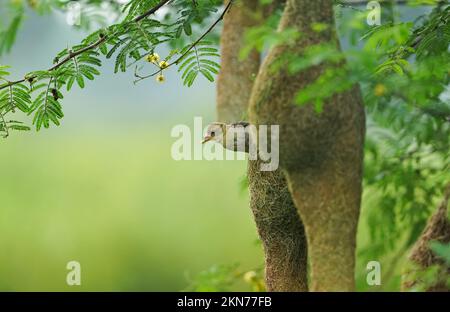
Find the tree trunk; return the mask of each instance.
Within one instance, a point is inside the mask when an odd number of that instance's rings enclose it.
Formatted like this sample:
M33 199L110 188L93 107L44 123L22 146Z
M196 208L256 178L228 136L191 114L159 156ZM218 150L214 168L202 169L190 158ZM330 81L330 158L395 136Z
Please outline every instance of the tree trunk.
M439 277L433 285L427 285L426 291L450 291L447 281L450 276L450 267L441 259L436 256L429 246L430 242L435 241L445 244L450 243L450 222L448 218L448 208L450 200L450 184L448 184L444 193L444 197L437 210L429 219L425 228L418 240L413 247L410 254L409 259L412 263L416 265L415 269L404 273L402 287L402 291L406 291L421 283L421 282L416 271L424 271L431 266L436 265L439 267Z
M221 69L218 77L217 88L217 114L221 122L230 123L244 120L247 113L249 97L253 86L254 80L258 72L260 65L260 55L257 50L253 50L245 61L239 60L239 52L245 43L244 38L245 31L253 26L257 26L260 22L257 15L257 10L261 11L258 0L246 0L244 1L236 1L224 18L221 36ZM225 4L230 1L225 0Z
M260 172L258 161L249 161L248 171L251 207L254 214L257 228L264 247L266 267L266 286L268 291L307 291L307 273L306 240L302 224L290 195L285 178L279 170L274 172ZM240 121L246 115L254 78L258 72L260 64L260 54L254 50L246 61L239 61L239 52L244 43L244 32L250 27L257 26L261 21L256 18L255 14L262 12L257 0L247 0L236 3L224 19L224 28L221 36L222 66L218 81L218 87L217 108L219 121L230 123Z
M338 44L334 26L333 0L288 0L280 25L281 31L287 28L296 28L302 33L293 46L278 46L272 49L263 64L255 83L250 102L250 120L252 124L280 125L280 165L287 178L290 192L305 227L311 266L312 291L354 291L354 276L356 233L361 199L363 148L365 129L365 116L359 88L355 86L351 91L347 91L334 96L326 102L322 113L316 113L312 105L297 106L294 99L297 92L316 79L323 70L323 66L317 66L293 75L282 69L276 72L271 69L271 64L290 53L300 55L305 47L314 44L332 42ZM311 30L312 23L323 23L331 26L321 33Z

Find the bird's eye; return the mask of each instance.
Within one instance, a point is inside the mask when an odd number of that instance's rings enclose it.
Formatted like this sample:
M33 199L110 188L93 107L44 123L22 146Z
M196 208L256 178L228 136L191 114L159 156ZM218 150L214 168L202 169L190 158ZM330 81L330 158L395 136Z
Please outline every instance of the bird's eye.
M211 133L211 136L215 137L213 136L215 136L215 132L213 130Z

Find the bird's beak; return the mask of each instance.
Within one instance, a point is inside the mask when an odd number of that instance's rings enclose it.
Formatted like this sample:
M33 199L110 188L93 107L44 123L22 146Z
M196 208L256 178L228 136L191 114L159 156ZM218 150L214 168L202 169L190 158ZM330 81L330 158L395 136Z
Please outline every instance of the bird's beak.
M205 136L202 142L202 144L203 144L209 141L214 137L211 136Z

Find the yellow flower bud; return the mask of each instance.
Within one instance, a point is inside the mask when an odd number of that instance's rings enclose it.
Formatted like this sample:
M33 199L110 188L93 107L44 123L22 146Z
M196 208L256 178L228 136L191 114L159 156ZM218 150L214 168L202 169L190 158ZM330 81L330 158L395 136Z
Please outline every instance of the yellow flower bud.
M167 61L161 61L159 65L160 68L163 69L167 68L169 65Z
M251 283L253 283L257 276L256 272L254 271L249 271L245 273L243 277L244 281L250 284Z
M387 92L387 88L382 84L377 84L374 89L374 93L377 97L381 97L382 96Z
M156 78L156 81L160 83L163 83L165 80L165 78L163 74L161 73L162 74L158 74Z
M28 3L31 8L36 9L38 5L39 4L37 0L28 0Z
M160 56L156 53L152 53L154 54L149 54L146 58L146 59L148 62L157 64L159 62L160 58Z

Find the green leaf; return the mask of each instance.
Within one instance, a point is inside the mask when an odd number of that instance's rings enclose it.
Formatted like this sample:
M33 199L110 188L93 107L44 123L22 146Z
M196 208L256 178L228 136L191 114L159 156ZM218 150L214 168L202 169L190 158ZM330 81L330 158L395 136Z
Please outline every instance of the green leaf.
M208 46L209 42L200 41L196 46L188 45L181 49L180 54L184 55L180 61L181 65L179 66L178 71L182 73L183 84L189 87L192 86L199 73L200 73L208 80L212 82L215 80L213 74L219 74L220 65L216 62L209 58L212 57L218 57L217 48ZM192 48L191 52L188 50Z
M445 244L438 242L431 242L430 245L431 249L441 258L449 265L450 265L450 244Z
M204 69L200 69L200 71L203 75L205 77L211 82L214 82L214 78L208 70Z
M84 80L82 76L81 75L77 75L76 78L77 84L78 84L80 88L84 88L85 86Z
M21 24L23 17L23 11L21 10L16 14L18 15L14 16L10 24L6 30L2 32L0 32L0 55L11 50L11 48L15 41L18 29Z
M192 31L191 24L186 22L186 23L183 24L183 28L186 35L190 36L192 35Z

